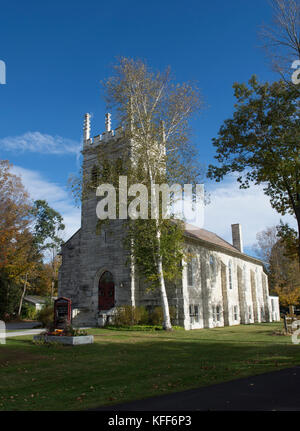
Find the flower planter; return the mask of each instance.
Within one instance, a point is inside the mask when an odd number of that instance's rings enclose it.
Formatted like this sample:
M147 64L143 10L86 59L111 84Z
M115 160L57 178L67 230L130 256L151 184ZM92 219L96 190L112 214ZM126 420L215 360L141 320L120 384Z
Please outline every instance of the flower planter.
M68 345L75 345L90 344L94 343L94 339L93 335L74 336L52 335L37 335L32 338L36 341L44 341L47 343L58 343Z

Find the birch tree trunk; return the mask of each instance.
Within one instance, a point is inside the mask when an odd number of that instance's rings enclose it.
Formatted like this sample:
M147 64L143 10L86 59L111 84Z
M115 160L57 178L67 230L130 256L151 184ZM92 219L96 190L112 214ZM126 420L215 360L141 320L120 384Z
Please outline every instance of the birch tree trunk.
M155 218L156 222L156 235L158 251L157 266L158 273L159 279L159 283L161 298L161 304L163 312L164 321L163 322L163 328L166 330L172 330L172 327L170 318L169 307L166 289L163 271L163 267L161 251L161 232L159 224L159 196L156 195L156 190L153 178L152 169L148 165L150 179L151 189L151 203L153 210L153 214Z
M18 317L20 317L23 303L23 301L26 291L27 285L28 273L26 273L26 277L25 278L23 290L20 301L19 306L18 313Z
M161 296L161 301L164 319L163 325L163 329L168 330L172 330L171 320L170 317L168 300L166 290L165 282L163 272L162 257L160 251L160 237L161 235L159 227L157 222L157 231L158 253L158 260L157 264L159 279L160 290Z

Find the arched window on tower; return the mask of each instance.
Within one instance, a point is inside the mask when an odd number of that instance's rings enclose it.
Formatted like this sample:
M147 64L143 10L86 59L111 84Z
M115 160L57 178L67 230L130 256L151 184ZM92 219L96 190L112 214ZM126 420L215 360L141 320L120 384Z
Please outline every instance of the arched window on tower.
M100 176L99 172L99 168L98 167L94 165L91 172L91 184L93 188L97 188L99 180L99 176Z

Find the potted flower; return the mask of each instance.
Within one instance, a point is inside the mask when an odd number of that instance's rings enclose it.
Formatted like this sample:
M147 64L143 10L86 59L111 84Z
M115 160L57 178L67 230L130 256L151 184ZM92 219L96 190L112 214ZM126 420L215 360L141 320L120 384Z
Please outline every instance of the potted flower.
M34 340L43 341L48 343L55 342L72 345L81 344L90 344L94 342L94 337L91 335L87 335L87 331L75 328L73 328L71 324L66 324L64 328L60 329L52 327L48 329L48 331L43 334L38 335L33 337Z

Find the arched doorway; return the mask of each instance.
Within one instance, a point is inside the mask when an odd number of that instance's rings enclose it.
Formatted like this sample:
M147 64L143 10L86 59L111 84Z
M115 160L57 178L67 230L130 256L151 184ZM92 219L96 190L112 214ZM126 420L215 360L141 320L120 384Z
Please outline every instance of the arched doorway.
M98 305L99 311L104 310L108 310L114 307L115 301L115 294L114 283L112 274L108 271L105 271L101 276L99 281L98 292Z

